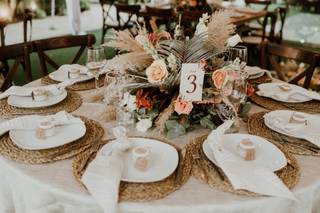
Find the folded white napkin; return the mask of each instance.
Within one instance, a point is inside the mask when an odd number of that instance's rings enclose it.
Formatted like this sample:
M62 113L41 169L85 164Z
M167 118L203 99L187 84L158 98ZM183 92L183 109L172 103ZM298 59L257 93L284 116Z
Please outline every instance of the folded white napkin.
M126 130L122 127L118 127L114 133L117 139L113 142L111 152L107 144L98 152L96 157L88 166L85 172L82 177L82 181L85 185L92 196L96 199L97 203L101 206L105 213L116 213L118 208L117 205L118 201L119 187L124 166L123 158L122 154L131 147L131 144L123 133Z
M234 121L226 121L226 122L211 132L207 139L207 143L213 153L218 165L224 172L235 189L244 189L253 192L265 195L276 196L296 200L294 196L291 192L283 183L272 171L267 168L260 167L256 166L249 162L240 162L236 160L233 153L226 149L222 145L224 132L231 127Z
M89 71L89 69L85 66L84 66L77 64L66 64L61 66L60 66L58 70L58 71L69 72L70 70L75 68L76 69L80 70L80 74L92 75L91 74Z
M6 98L11 95L18 96L31 96L32 92L37 89L42 89L47 90L54 95L60 95L62 91L63 90L67 87L75 83L75 81L73 80L67 80L69 81L65 81L58 84L54 84L45 86L35 87L26 87L16 86L12 86L4 92L0 94L0 100L4 98Z
M284 102L288 102L291 98L291 100L302 101L306 99L307 98L311 99L318 100L320 101L320 94L319 94L316 92L310 91L303 88L302 87L300 88L296 86L291 86L292 89L288 91L286 91L280 90L276 88L273 90L269 88L268 90L261 90L260 86L259 89L260 89L257 93L258 95L271 98L275 98Z
M64 111L61 111L53 115L44 116L36 115L31 115L23 116L9 120L0 123L0 136L7 132L11 130L18 130L16 129L23 130L32 130L37 129L38 126L40 121L46 118L50 119L52 117L52 121L55 126L62 125L67 125L77 123L83 123L83 121L79 118L75 117L68 113Z
M291 123L290 124L289 119L285 119L280 117L274 117L270 114L266 114L264 117L264 122L268 125L266 126L270 126L275 130L290 136L302 139L304 139L320 147L320 132L319 132L308 125L306 125L303 123ZM309 123L307 118L306 116L307 123ZM308 115L311 116L316 116L314 115Z
M246 66L244 69L244 71L248 73L249 77L249 79L252 79L260 77L264 75L265 74L269 75L267 76L271 78L272 78L272 76L270 72L270 71L263 69L257 66Z

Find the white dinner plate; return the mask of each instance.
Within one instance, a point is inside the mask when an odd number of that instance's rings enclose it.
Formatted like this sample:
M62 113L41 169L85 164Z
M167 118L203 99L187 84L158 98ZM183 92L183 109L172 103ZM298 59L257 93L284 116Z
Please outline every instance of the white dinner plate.
M52 148L61 146L72 142L84 136L86 132L86 127L84 123L76 123L72 124L59 126L54 127L54 135L45 139L40 139L36 137L36 130L11 130L9 133L11 140L18 146L24 149L33 150L39 150Z
M263 92L266 92L271 91L275 93L273 94L282 93L286 93L286 91L283 91L279 86L287 83L265 83L263 84L258 85L258 89ZM301 96L300 94L299 99L299 100L291 98L286 101L286 102L291 103L299 103L306 102L311 100L313 99L305 96ZM296 85L290 84L288 84L292 89L293 90L305 92L307 92L308 91L304 88ZM282 100L276 96L273 96L272 99L283 102L283 100ZM287 92L291 92L291 90Z
M24 97L22 96L9 96L8 100L7 100L9 105L16 107L23 108L35 108L46 107L54 105L64 100L67 96L67 91L65 90L64 89L60 95L50 95L46 100L42 101L34 101L31 96Z
M151 148L151 152L150 165L146 171L140 171L135 168L133 162L132 152L132 148L124 154L124 164L125 164L121 180L123 181L130 182L143 183L150 182L154 182L162 180L169 176L174 172L177 167L179 160L178 152L174 147L170 145L154 139L142 138L137 138L133 137L128 139L133 143L133 148L138 146L149 147ZM105 148L107 153L112 150L113 141L112 143L107 144Z
M49 74L49 78L56 81L61 82L67 81L71 79L70 78L68 78L68 72L67 72L64 70L58 70ZM85 74L80 74L78 78L76 78L72 79L78 82L83 82L94 78L94 76L92 76Z
M271 119L279 119L277 120L282 121L285 123L289 123L290 119L295 111L287 110L275 110L277 111L272 111L264 115L264 122L266 126L272 130L285 135L297 138L306 139L305 136L311 136L320 137L320 116L306 113L299 112L299 114L304 115L304 116L307 121L307 125L301 124L291 124L291 127L294 128L296 127L296 131L285 131L280 128L277 128L277 126L271 123ZM277 124L281 126L281 123ZM303 132L303 135L300 133Z
M255 164L255 166L263 167L268 168L273 171L279 170L287 165L287 160L284 154L273 144L261 137L247 134L224 134L223 138L221 143L223 148L229 151L233 154L233 159L237 162L243 162ZM238 144L244 139L249 139L255 144L256 152L256 156L255 160L251 161L246 161L238 154L237 149ZM205 154L214 164L218 165L214 157L213 150L207 145L208 141L203 142L203 150Z

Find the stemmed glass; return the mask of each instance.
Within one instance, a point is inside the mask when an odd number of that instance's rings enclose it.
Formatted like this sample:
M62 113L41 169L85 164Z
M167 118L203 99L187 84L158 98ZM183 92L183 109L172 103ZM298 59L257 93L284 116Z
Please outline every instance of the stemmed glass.
M93 46L95 47L90 47L88 48L87 57L87 63L86 65L95 78L95 88L98 89L99 89L99 78L101 71L104 66L105 58L106 60L104 49L102 46Z
M229 70L227 79L225 84L222 88L221 93L224 103L231 107L234 112L235 118L234 116L234 121L236 129L239 130L239 119L238 114L241 103L245 102L247 97L247 80L248 76L246 72L238 71L230 71Z

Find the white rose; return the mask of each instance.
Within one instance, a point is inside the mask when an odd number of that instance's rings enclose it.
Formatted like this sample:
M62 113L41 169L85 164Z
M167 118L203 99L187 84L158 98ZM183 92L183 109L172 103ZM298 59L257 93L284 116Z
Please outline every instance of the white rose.
M152 121L149 119L142 119L137 123L136 128L137 130L141 132L145 132L150 128L152 127Z
M128 92L126 92L123 97L122 101L121 102L121 106L126 106L131 112L137 109L136 102L136 96L132 95Z
M156 83L160 82L165 79L168 75L168 72L166 64L164 60L155 60L146 70L146 74L149 82L152 83Z

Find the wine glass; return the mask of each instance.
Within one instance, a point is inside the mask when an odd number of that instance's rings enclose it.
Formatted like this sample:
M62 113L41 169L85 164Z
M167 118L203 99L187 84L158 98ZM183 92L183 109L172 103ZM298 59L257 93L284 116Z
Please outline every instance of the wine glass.
M228 75L225 85L222 88L221 93L224 103L231 107L234 112L235 118L234 116L234 121L235 125L234 125L237 129L238 131L239 125L239 119L238 114L241 103L245 102L247 97L247 80L248 76L246 72L238 71L229 71L227 75Z
M104 66L105 58L106 60L104 49L102 46L93 46L95 47L90 47L88 48L87 57L87 63L86 65L87 67L94 76L95 78L95 88L98 89L99 89L99 78L101 71Z
M229 48L228 52L229 54L229 60L232 62L239 58L242 65L242 66L246 66L244 65L247 64L248 60L248 52L247 47L239 45L237 45L237 46Z

